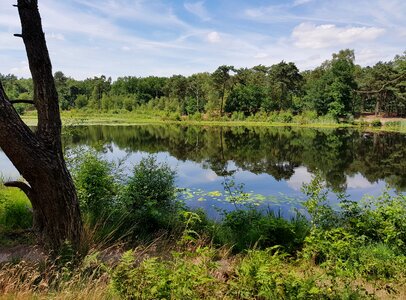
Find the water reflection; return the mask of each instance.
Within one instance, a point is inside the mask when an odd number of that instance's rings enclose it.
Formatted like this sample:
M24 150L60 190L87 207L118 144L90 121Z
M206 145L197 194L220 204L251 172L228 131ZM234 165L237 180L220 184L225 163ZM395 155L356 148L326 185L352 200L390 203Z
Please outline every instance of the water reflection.
M147 125L143 126L90 126L65 129L64 140L65 149L83 145L90 146L104 152L109 159L117 159L125 157L128 173L135 163L149 153L157 154L159 160L166 161L177 168L178 177L177 182L179 186L192 189L221 190L223 177L233 174L237 182L244 182L248 191L268 196L281 197L302 197L300 188L304 182L309 182L311 175L317 171L334 191L346 191L353 199L357 199L364 194L379 195L386 184L400 191L406 191L406 135L394 133L367 133L346 129L312 129L280 127L263 128L227 127L208 127L167 125L161 126ZM14 177L17 173L9 166L11 165L0 152L0 166L5 176ZM199 206L211 205L210 203L195 204Z

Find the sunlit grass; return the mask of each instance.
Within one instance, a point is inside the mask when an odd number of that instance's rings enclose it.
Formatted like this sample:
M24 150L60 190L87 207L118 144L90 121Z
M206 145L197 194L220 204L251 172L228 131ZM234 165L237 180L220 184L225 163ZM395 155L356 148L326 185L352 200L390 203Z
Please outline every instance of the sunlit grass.
M368 122L362 126L359 120L355 120L354 124L348 123L339 123L329 118L321 117L315 119L295 118L288 123L277 121L269 121L261 119L255 119L255 117L250 117L244 120L233 120L227 117L219 118L221 117L195 119L191 116L187 117L156 110L150 110L145 109L141 110L135 110L131 112L125 110L104 112L89 110L80 110L62 111L61 116L64 125L133 125L156 124L179 124L209 126L235 126L258 127L279 127L284 126L314 128L325 128L354 127L362 130L385 131L406 132L406 121L389 122L380 127L372 127ZM37 122L37 117L35 111L25 113L22 117L26 124L30 126L35 126Z

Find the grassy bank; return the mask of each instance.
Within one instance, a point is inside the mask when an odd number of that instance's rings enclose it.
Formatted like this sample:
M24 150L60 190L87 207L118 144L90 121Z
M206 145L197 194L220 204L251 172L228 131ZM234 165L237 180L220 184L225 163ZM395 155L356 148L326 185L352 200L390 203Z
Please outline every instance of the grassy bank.
M64 125L134 125L157 124L179 124L209 126L248 126L246 127L261 126L267 127L274 126L287 126L317 128L331 128L348 127L359 128L363 130L382 131L406 132L406 120L400 120L385 122L385 120L379 121L379 119L356 119L349 122L338 122L332 119L323 117L319 118L315 117L283 115L270 116L259 118L245 118L237 119L230 117L209 117L200 115L198 116L181 116L177 114L169 114L165 112L152 110L148 111L119 112L113 113L89 111L73 111L63 111L61 115ZM24 121L29 125L33 126L36 125L36 114L32 112L27 112L23 117Z

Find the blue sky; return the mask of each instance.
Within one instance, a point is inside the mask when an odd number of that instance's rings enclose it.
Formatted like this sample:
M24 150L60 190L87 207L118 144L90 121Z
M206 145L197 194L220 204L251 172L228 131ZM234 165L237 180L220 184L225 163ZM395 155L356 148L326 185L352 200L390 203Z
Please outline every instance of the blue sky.
M340 49L350 48L355 50L357 64L372 65L381 60L389 60L406 50L406 0L299 0L277 1L208 0L204 1L118 0L38 0L54 70L61 70L67 75L80 79L103 74L114 78L127 75L138 76L156 75L167 76L174 74L189 75L196 72L213 71L220 65L227 64L239 67L251 67L259 64L270 65L282 60L295 62L301 70L314 68ZM26 77L30 76L24 49L21 39L13 37L13 33L19 33L20 27L17 10L11 6L16 1L0 0L0 72Z

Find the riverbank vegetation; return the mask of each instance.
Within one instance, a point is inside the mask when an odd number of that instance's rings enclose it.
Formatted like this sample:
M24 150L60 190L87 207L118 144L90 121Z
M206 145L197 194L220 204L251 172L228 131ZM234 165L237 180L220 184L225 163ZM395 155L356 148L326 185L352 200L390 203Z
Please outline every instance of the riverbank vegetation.
M298 214L293 219L285 219L271 209L260 210L251 204L243 186L234 182L232 178L224 182L224 191L236 209L232 211L221 211L222 221L211 220L202 210L190 210L177 196L178 191L174 184L176 173L165 164L158 163L154 157L148 157L135 165L131 176L124 176L119 165L105 161L91 151L79 151L67 159L78 191L83 218L85 222L86 246L82 253L74 253L68 242L57 254L57 259L50 259L46 254L26 255L24 259L10 252L8 259L2 260L0 271L0 291L5 297L22 299L33 298L84 299L294 299L399 299L405 294L406 264L406 195L385 192L378 198L366 197L359 201L349 201L344 195L338 195L339 207L331 206L327 197L328 190L319 175L309 184L304 186L306 215ZM8 243L19 237L25 240L25 249L30 253L34 251L29 239L31 222L29 203L21 193L2 187L0 191L0 229L3 237L0 249L23 246Z
M402 54L387 62L379 62L371 67L362 67L354 63L354 51L346 49L332 55L332 58L313 70L299 71L293 62L283 62L270 66L259 66L237 69L232 66L221 66L212 73L198 73L190 76L174 75L168 78L152 76L143 78L135 77L119 77L114 81L109 77L104 76L78 80L66 76L60 71L56 72L54 77L58 91L61 109L65 111L73 111L71 115L85 116L94 115L120 120L123 113L127 119L155 119L177 121L185 120L194 121L238 121L245 122L256 121L278 123L318 124L344 122L353 123L356 118L359 124L367 124L368 120L363 117L370 114L404 118L406 114L406 90L405 86L406 74L406 55ZM0 75L0 79L10 99L32 99L33 92L31 79L19 79L12 75ZM30 105L20 103L14 105L20 113L30 109ZM379 121L375 121L372 126L380 126ZM395 127L400 124L390 124Z

